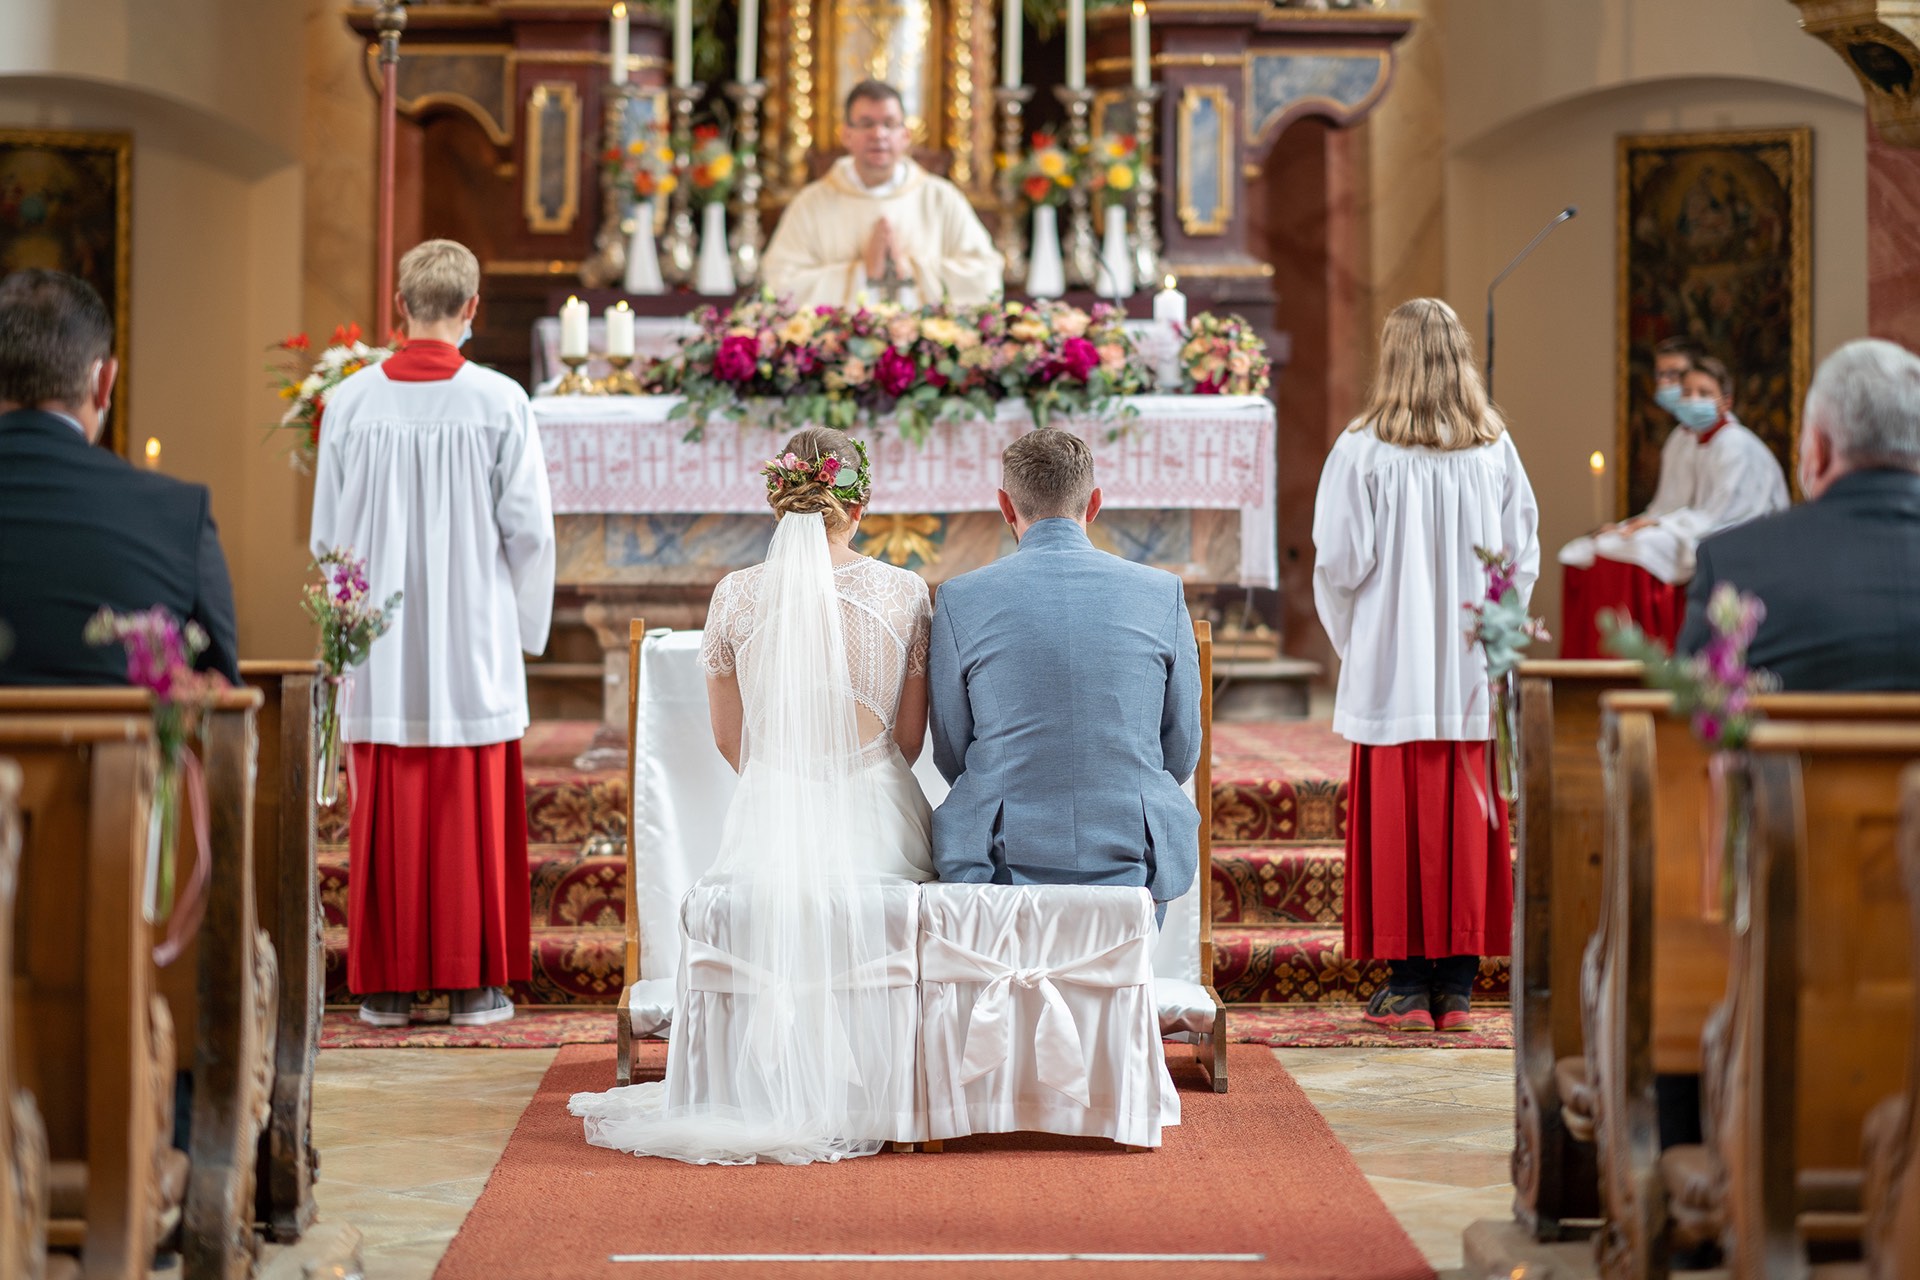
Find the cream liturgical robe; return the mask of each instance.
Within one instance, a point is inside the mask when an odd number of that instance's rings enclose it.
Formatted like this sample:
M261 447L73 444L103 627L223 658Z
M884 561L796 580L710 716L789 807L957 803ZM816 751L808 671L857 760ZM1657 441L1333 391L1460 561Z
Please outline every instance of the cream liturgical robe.
M774 292L801 307L850 305L868 288L863 259L875 223L884 216L890 222L897 245L909 262L916 299L902 299L907 305L980 304L999 297L1005 263L965 196L951 182L930 173L910 159L902 162L895 180L871 189L861 183L850 157L841 157L824 177L803 189L782 216L763 258L763 280Z
M1696 548L1702 539L1725 528L1785 509L1790 503L1783 471L1770 449L1751 430L1731 418L1716 430L1701 434L1676 426L1663 447L1660 480L1645 515L1656 522L1629 535L1611 532L1575 539L1559 552L1560 564L1576 568L1590 568L1598 557L1638 566L1668 585L1684 584L1693 577Z

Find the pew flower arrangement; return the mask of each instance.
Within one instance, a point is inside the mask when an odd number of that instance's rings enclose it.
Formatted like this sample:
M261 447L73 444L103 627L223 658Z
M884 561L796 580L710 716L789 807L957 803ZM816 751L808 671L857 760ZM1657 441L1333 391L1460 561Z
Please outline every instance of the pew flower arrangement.
M326 399L341 381L369 365L383 362L398 345L396 340L384 347L373 347L363 341L359 324L337 326L327 347L314 359L308 334L298 333L284 340L274 349L282 354L279 367L269 366L277 378L276 393L289 404L275 429L295 432L295 442L289 454L292 466L309 473L315 464Z
M1220 316L1204 312L1191 320L1181 332L1182 340L1179 352L1183 390L1193 394L1264 395L1270 385L1271 366L1262 341L1249 323L1237 315Z
M1514 562L1509 554L1476 547L1475 552L1488 577L1488 590L1482 601L1464 606L1469 617L1468 643L1483 648L1493 705L1492 712L1496 735L1495 759L1498 791L1510 804L1517 800L1517 768L1512 677L1530 643L1551 639L1542 621L1529 615L1516 587Z
M121 645L126 658L128 683L150 694L157 756L152 801L149 813L148 855L143 892L143 911L149 924L169 918L167 937L155 949L155 961L164 966L176 959L199 925L211 872L205 780L191 741L200 733L202 716L228 682L217 672L197 672L192 663L209 645L209 635L195 622L180 623L164 605L124 615L103 606L87 623L82 636L92 646ZM190 808L197 848L193 877L175 912L177 843L183 785Z
M403 594L396 590L377 608L371 601L364 560L355 558L350 548L333 548L311 566L320 575L303 591L303 607L319 628L323 679L317 690L317 739L316 800L323 808L337 801L342 748L341 731L349 670L365 662L373 642L390 628Z

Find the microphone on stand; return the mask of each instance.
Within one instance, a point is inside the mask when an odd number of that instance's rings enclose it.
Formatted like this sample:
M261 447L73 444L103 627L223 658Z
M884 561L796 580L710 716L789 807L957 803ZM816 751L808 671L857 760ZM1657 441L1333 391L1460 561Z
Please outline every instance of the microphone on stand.
M1494 347L1494 295L1497 288L1534 250L1558 225L1576 216L1578 212L1577 205L1569 205L1548 222L1494 279L1489 286L1487 294L1486 335L1486 392L1490 401L1493 394Z

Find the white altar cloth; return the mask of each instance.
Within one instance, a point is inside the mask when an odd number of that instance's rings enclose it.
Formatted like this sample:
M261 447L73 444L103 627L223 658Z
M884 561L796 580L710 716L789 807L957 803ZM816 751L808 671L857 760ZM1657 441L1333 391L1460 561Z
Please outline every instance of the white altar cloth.
M556 514L657 513L762 513L767 508L759 467L781 442L772 431L742 423L714 423L699 441L685 442L686 420L668 418L679 397L538 397L534 401ZM1274 406L1266 397L1169 395L1127 397L1137 417L1054 419L1090 443L1105 507L1116 510L1237 510L1241 513L1239 585L1277 588L1277 480ZM936 426L923 444L908 443L889 422L868 433L874 478L873 514L995 512L1002 450L1034 425L1023 401L1002 401L993 422L967 421Z

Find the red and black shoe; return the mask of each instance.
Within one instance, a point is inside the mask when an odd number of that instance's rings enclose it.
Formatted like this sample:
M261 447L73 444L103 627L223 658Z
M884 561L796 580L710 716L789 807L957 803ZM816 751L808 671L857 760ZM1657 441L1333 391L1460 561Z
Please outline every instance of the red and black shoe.
M1435 1028L1428 992L1423 991L1406 994L1396 994L1387 987L1382 987L1373 994L1363 1015L1365 1021L1395 1031L1413 1031L1432 1032Z
M1431 1008L1436 1030L1443 1032L1456 1032L1468 1030L1472 1022L1470 1011L1470 995L1463 993L1442 992L1432 998Z

